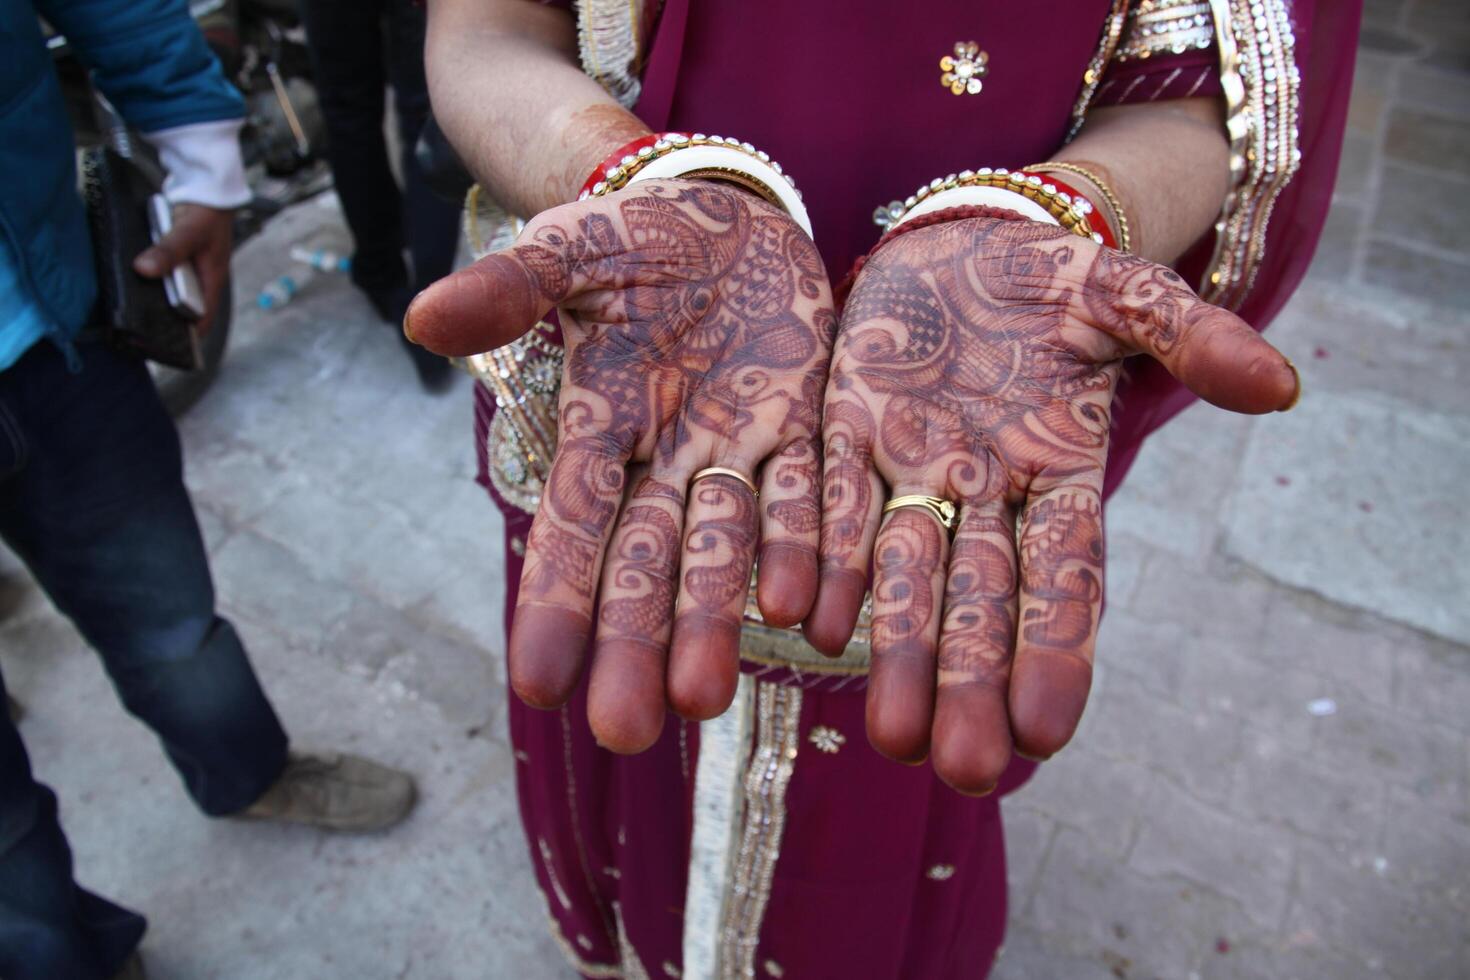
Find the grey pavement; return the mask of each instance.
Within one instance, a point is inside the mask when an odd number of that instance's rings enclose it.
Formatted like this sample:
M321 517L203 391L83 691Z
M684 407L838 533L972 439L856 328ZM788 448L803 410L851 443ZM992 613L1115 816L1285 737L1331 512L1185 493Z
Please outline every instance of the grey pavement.
M1303 369L1306 397L1294 413L1246 420L1196 405L1150 442L1109 510L1109 596L1095 692L1076 741L1007 803L1012 927L995 975L1018 978L1465 978L1470 973L1470 570L1463 490L1470 476L1470 19L1461 0L1370 1L1347 148L1329 230L1309 279L1269 335ZM188 469L225 611L236 623L298 744L350 748L415 770L424 792L420 810L397 832L362 839L201 819L148 734L123 713L86 646L0 551L0 651L8 685L31 709L21 728L39 773L58 790L82 883L148 912L148 967L158 979L565 977L544 921L516 818L512 760L505 740L498 515L473 482L468 378L442 398L422 395L395 338L341 278L321 276L277 314L253 309L253 291L285 268L285 246L302 239L347 241L329 196L288 213L238 257L236 333L221 381L182 422Z

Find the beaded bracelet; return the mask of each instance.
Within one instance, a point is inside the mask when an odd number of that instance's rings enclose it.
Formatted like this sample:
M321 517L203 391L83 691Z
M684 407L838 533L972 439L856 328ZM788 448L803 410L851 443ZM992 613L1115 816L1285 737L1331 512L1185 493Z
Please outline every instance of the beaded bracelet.
M1062 181L1024 171L985 167L933 180L902 201L895 201L874 211L874 221L886 230L929 211L965 204L993 205L1018 211L1028 218L1055 223L1080 236L1112 248L1118 247L1111 229L1102 221L1095 230L1090 216L1096 212L1092 202L1070 185ZM986 189L1005 192L1004 196L991 194L957 194L961 189L970 190Z
M696 133L668 132L648 135L617 149L589 176L577 200L607 195L639 180L684 177L699 177L726 180L751 190L788 213L810 237L812 232L809 218L795 183L767 153L737 139Z
M1119 250L1127 253L1132 251L1130 226L1120 200L1109 185L1092 169L1070 162L1050 161L1031 165L1025 169L1031 171L1061 171L1073 173L1090 181L1096 188L1108 206L1114 219Z

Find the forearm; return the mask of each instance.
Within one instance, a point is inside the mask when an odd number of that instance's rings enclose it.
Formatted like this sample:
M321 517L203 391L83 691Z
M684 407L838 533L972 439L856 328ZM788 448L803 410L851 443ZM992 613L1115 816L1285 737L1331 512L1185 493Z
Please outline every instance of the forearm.
M573 199L587 175L612 150L649 132L647 126L623 109L577 66L575 23L569 13L525 0L429 0L426 68L436 119L473 174L496 201L514 213L529 216Z
M1229 148L1218 98L1198 98L1174 101L1110 107L1093 110L1081 135L1054 155L1056 161L1075 163L1092 171L1109 184L1127 216L1135 255L1166 264L1175 260L1214 223L1229 189ZM1107 211L1103 197L1089 180L1067 171L1056 175L1091 196L1100 210Z

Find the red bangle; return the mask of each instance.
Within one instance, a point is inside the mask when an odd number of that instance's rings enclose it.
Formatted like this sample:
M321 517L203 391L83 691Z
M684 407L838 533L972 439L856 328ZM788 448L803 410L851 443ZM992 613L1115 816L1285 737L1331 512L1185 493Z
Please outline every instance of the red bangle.
M1059 192L1067 194L1075 201L1085 202L1091 213L1098 216L1096 221L1088 223L1092 229L1100 235L1106 247L1119 249L1119 245L1113 230L1088 196L1080 192L1072 185L1059 179L1049 174L1037 174L1044 182L1055 186ZM1034 176L1029 172L1024 172L1027 177Z
M735 138L701 133L663 132L644 136L621 147L608 157L583 185L577 200L585 200L620 191L631 183L646 179L687 177L720 180L738 185L759 196L786 213L810 236L810 219L794 182L766 152Z
M637 162L641 150L647 150L646 156L651 155L654 144L676 133L651 133L626 144L615 150L598 165L584 183L578 195L579 199L592 196L597 185L615 179L621 170ZM677 134L687 138L688 134Z
M991 188L1020 196L1036 204L1054 221L1070 232L1106 246L1118 248L1112 228L1101 222L1094 228L1093 218L1097 211L1091 200L1067 183L1028 171L985 167L975 171L969 170L935 179L919 188L907 198L877 209L874 214L874 222L886 229L901 223L923 202L951 190L961 188ZM998 201L988 200L982 203L1003 207Z

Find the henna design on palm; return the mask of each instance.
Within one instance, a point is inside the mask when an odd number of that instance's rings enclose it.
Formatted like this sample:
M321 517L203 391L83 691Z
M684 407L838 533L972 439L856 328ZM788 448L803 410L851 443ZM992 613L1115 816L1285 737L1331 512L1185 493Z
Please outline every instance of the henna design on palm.
M519 243L435 285L413 304L406 328L415 340L445 355L478 352L512 340L553 305L559 310L567 351L559 410L559 444L528 544L509 653L512 686L531 705L564 704L577 681L600 601L588 709L594 732L607 747L636 752L658 737L666 702L689 718L712 717L733 698L741 617L758 539L761 547L758 593L767 620L792 624L806 615L816 595L820 468L816 439L824 380L837 321L816 246L787 215L744 190L717 183L673 180L641 183L616 194L547 211L529 223ZM738 480L715 477L689 488L689 477L706 466L728 466L763 482L760 504Z
M1123 356L1143 351L1156 357L1196 393L1227 409L1249 412L1277 411L1296 394L1296 375L1284 358L1234 315L1201 302L1176 274L1163 267L1098 247L1057 227L998 216L965 218L895 236L863 268L843 315L826 399L824 504L819 598L804 627L813 644L830 655L841 651L856 623L869 556L874 555L873 657L868 709L869 737L882 752L909 761L933 753L936 769L951 784L970 793L992 789L1015 748L1035 756L1051 755L1071 737L1086 701L1104 582L1102 488L1112 404ZM938 524L918 510L901 510L878 522L885 485L889 496L916 493L946 497L962 505L954 541L945 542Z

